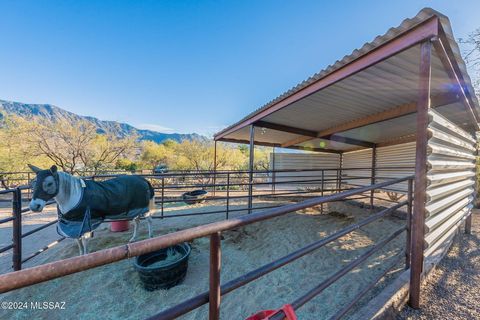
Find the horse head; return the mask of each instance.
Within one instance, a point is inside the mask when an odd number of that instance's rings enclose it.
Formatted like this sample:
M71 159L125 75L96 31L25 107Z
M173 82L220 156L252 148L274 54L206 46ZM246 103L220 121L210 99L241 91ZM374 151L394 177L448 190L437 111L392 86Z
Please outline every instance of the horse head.
M31 186L33 191L32 199L29 205L30 209L35 212L41 212L48 201L55 197L58 193L59 189L59 179L57 169L58 168L54 165L49 169L44 170L37 167L29 164L29 168L36 174L36 178L32 182Z

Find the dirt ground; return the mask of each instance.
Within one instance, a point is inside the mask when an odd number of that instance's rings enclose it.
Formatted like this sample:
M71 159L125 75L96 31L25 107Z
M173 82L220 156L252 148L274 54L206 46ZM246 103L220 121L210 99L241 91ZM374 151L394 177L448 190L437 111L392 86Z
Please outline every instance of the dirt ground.
M38 250L60 238L56 231L55 225L53 225L22 239L22 254L23 258L30 256ZM56 206L50 205L41 213L27 213L22 216L22 232L25 233L57 219ZM0 224L0 248L12 244L12 222ZM12 271L12 250L9 250L0 254L0 274ZM11 215L11 203L1 202L0 205L0 219L10 217ZM37 258L35 258L25 264L26 267L36 265ZM28 207L28 203L23 202L23 208Z
M40 231L22 239L22 255L23 259L30 256L45 246L52 244L63 248L65 244L56 242L60 237L56 231L56 226L54 225ZM55 204L47 206L41 213L36 213L28 212L22 215L22 232L25 233L57 219ZM188 206L181 203L176 203L169 205L165 210L165 215L197 213L207 211L220 211L225 210L225 201L214 201L199 205L194 205ZM181 217L164 219L162 223L178 228L182 229L203 223L207 223L219 220L225 218L225 214L219 213L205 216L193 216L178 222ZM0 224L0 248L12 244L12 222ZM11 194L0 196L0 219L10 217L12 213ZM254 203L254 207L271 206L276 206L289 202L288 200L298 201L302 198L300 196L281 199L276 198L269 201L256 199ZM0 274L12 271L12 249L0 254ZM246 202L241 200L237 200L230 203L230 208L234 210L242 209L246 209ZM43 253L25 263L22 267L29 267L38 265L42 260ZM376 200L374 205L388 207L392 205L388 202ZM246 211L232 212L229 216L234 217L246 213ZM109 224L103 224L99 229L107 229ZM29 203L24 200L22 207L27 208ZM362 199L357 202L369 202L365 199ZM221 192L217 196L225 196ZM157 211L161 210L157 205ZM68 239L63 242L70 242ZM386 194L381 194L385 198Z
M193 240L187 275L183 283L169 290L147 292L143 288L130 259L14 291L0 296L0 301L40 301L65 302L65 310L0 310L0 319L129 319L141 319L157 313L201 292L208 290L209 250L209 238ZM386 237L404 225L406 221L396 217L387 217L361 228L318 250L251 283L228 294L222 299L221 312L222 319L243 319L259 310L276 308L286 303L290 303L370 248L373 244ZM288 214L278 218L257 223L224 233L222 243L222 265L221 282L226 282L324 237L346 226L361 220L372 214L370 210L346 203L337 202L326 205L324 215L316 208ZM404 247L405 239L403 234L300 309L298 315L300 319L328 319L389 264ZM163 234L221 219L217 216L197 216L155 220L155 234ZM68 239L35 258L35 265L78 255L77 246L72 240ZM94 251L125 243L130 236L130 232L110 233L105 225L96 234L89 247ZM404 267L400 265L365 298L370 298L391 281ZM206 319L209 307L204 306L186 315L180 319ZM140 232L141 238L145 238L146 232L144 224ZM190 208L191 213L202 208Z
M406 306L398 316L397 319L456 319L460 320L475 319L480 319L480 210L475 210L472 227L472 234L459 233L448 253L429 277L426 284L422 288L421 294L422 298L420 310L415 310Z
M38 250L52 243L62 251L66 244L62 242L72 242L68 239L57 244L55 243L60 237L56 231L56 224L26 237L22 239L22 255L23 259L33 254ZM38 213L28 212L22 215L22 232L23 234L57 219L56 206L53 204L46 207L42 212ZM177 228L178 230L202 224L220 220L225 218L225 214L219 213L210 215L172 218L167 218L163 220L162 225L171 226ZM165 209L165 215L186 214L199 213L207 211L221 211L226 208L222 201L216 201L206 205L171 205ZM0 224L0 248L12 244L12 222ZM0 273L12 272L12 249L0 254ZM0 219L10 217L12 213L11 202L5 201L0 201ZM40 264L43 259L44 252L23 264L23 268L34 266ZM257 201L253 206L258 207L277 206L287 202L277 201L273 202ZM245 209L247 204L243 201L232 201L230 207L232 210ZM234 217L246 213L246 211L232 212L229 217ZM107 230L109 227L109 223L104 223L97 230ZM28 202L24 202L21 207L28 208ZM161 209L157 207L157 212Z

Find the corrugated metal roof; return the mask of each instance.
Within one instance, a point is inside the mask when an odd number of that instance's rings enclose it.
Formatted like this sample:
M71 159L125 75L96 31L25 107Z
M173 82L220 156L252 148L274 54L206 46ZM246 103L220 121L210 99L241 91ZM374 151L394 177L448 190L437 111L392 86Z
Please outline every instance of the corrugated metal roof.
M419 46L417 45L312 94L266 116L262 120L269 122L318 132L325 129L390 109L394 107L416 101L417 95L419 52ZM447 17L431 9L427 8L420 11L414 18L405 20L396 28L392 28L385 34L364 45L360 48L276 98L238 122L221 131L216 136L255 116L280 101L290 96L386 43L435 16L438 17L446 34L469 91L473 92L469 76L454 37ZM366 130L358 129L342 133L339 135L377 143L402 135L414 134L415 127L408 117L377 123L370 128L372 132L365 134ZM450 91L452 84L440 60L433 50L432 59L432 96ZM460 102L438 110L456 124L468 126L468 115ZM266 129L267 134L257 138L264 142L285 143L302 136L285 132L280 134L271 129ZM222 138L240 137L248 141L248 131L243 127ZM339 144L337 150L346 150L345 145ZM478 101L474 97L475 108L479 110Z
M313 149L323 148L324 149L330 149L343 151L344 150L348 150L352 148L352 146L348 144L340 142L329 140L316 138L311 140L301 143L295 145Z
M409 135L415 132L416 127L415 114L408 115L385 121L384 121L343 132L341 136L354 138L366 141L379 142L390 141L396 138Z

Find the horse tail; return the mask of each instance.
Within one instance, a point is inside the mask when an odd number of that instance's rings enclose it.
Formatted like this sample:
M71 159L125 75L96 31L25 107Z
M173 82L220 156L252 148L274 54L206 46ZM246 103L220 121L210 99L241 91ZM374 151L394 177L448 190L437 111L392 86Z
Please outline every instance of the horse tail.
M151 211L155 210L155 202L154 197L150 199L149 204L149 211Z
M149 206L149 210L153 211L155 208L155 191L153 187L150 182L147 181L148 187L149 187L150 195Z

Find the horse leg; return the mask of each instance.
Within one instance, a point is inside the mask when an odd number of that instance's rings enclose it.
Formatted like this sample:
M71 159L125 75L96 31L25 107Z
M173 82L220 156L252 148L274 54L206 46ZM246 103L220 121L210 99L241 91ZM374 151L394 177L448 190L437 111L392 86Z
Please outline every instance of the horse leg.
M148 228L148 232L149 238L152 238L153 236L153 230L152 226L153 222L153 218L151 216L147 216L146 219L147 224Z
M79 255L83 255L83 246L82 242L83 236L79 237L81 238L76 239L79 250Z
M129 242L133 242L136 238L137 236L137 232L139 224L139 218L138 216L133 219L134 225L134 229L133 234L130 240L129 241Z
M89 253L88 250L88 241L89 237L86 237L84 234L81 238L84 251L83 249L83 254L87 254Z

